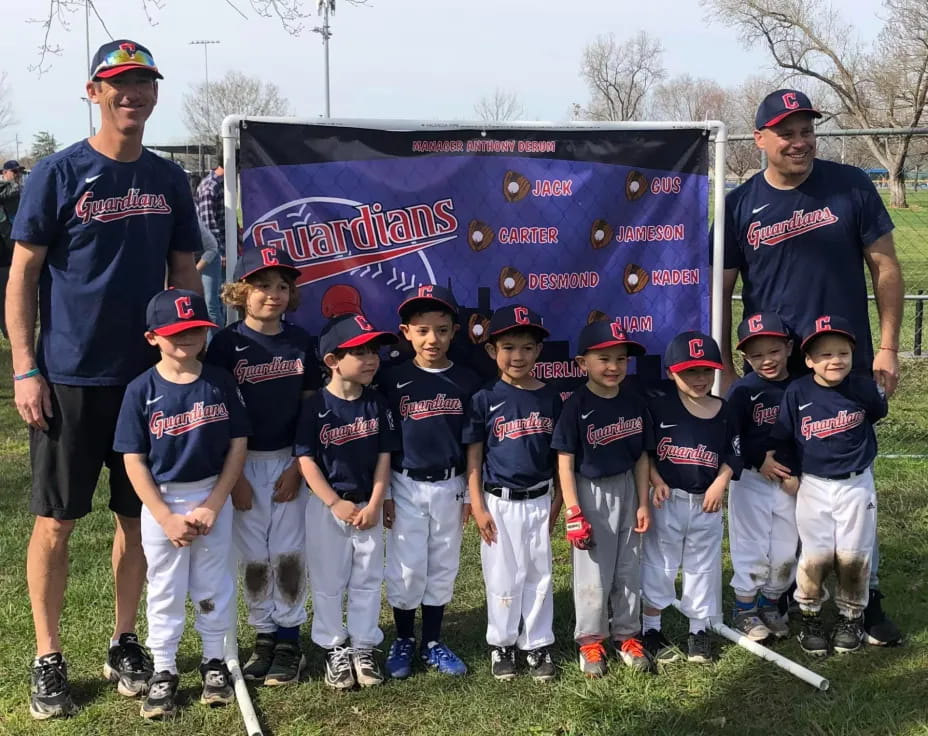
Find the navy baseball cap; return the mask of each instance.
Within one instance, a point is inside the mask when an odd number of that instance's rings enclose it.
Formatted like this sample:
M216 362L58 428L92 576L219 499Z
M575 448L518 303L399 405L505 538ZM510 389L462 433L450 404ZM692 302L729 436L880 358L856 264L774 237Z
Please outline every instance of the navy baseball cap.
M804 334L804 338L801 344L801 348L803 352L807 351L810 344L814 339L822 335L829 334L836 334L841 335L849 339L852 343L856 344L856 336L849 321L842 317L837 315L822 315L815 320L808 328Z
M21 172L25 171L25 169L18 160L9 160L3 163L2 170L7 171L17 171Z
M622 345L626 345L628 356L638 356L643 355L647 352L643 345L630 339L619 322L609 322L605 320L598 320L587 325L581 330L578 341L578 355L583 355L592 350Z
M109 78L134 69L141 69L149 71L156 79L163 79L163 75L159 71L149 50L145 47L133 41L126 39L120 39L103 44L94 55L90 68L90 80L95 81L102 79Z
M673 373L678 373L690 368L705 367L721 370L723 366L720 350L715 340L710 336L704 333L696 331L689 331L678 334L669 344L666 349L664 358L665 366Z
M253 247L245 247L241 256L236 263L234 274L235 280L240 281L262 270L276 268L290 272L295 279L300 276L300 271L294 264L292 259L286 251L270 247L257 248Z
M821 118L822 114L813 107L811 102L807 95L800 91L791 89L779 89L767 95L761 103L755 117L755 129L760 130L764 128L773 126L780 122L793 113L802 112L810 113L814 118Z
M321 357L340 349L346 349L361 346L373 341L377 341L381 344L393 344L398 342L398 338L390 332L377 331L362 314L343 314L329 320L323 328L319 338L319 352Z
M190 329L200 327L219 327L210 320L205 300L202 296L192 291L172 288L158 293L148 303L146 313L147 329L157 335L168 336Z
M420 285L415 294L404 300L398 307L398 313L404 321L413 314L437 308L450 311L457 322L459 307L451 290L439 285Z
M508 331L519 329L533 329L540 333L542 339L549 337L551 333L544 327L541 316L526 306L520 305L513 305L500 308L493 313L487 329L488 336L497 336Z
M788 328L776 312L760 312L746 317L739 325L737 333L738 338L737 349L741 350L745 343L753 337L764 336L771 336L789 339L790 335Z

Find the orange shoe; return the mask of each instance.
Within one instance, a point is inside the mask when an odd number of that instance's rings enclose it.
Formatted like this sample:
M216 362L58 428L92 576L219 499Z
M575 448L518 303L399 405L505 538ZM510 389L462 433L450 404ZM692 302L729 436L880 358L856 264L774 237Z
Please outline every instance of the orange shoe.
M606 658L606 653L601 641L580 646L579 651L579 659L581 672L587 677L592 678L599 678L604 676L607 671Z
M619 654L626 666L637 671L646 672L650 672L654 670L654 664L648 652L639 637L634 636L624 641L616 643L619 650Z

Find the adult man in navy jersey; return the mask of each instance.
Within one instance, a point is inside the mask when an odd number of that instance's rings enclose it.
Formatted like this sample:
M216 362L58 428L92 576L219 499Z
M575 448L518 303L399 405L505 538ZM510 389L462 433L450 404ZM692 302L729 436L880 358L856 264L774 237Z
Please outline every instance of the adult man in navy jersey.
M155 361L144 339L146 303L166 284L202 292L192 253L201 247L193 201L182 169L142 148L143 129L157 102L159 71L146 47L121 39L103 45L94 56L86 96L101 108L100 132L38 162L24 189L12 236L15 242L6 305L12 352L16 408L29 425L33 483L30 510L37 516L27 554L27 576L36 634L37 656L33 663L31 713L38 720L75 713L58 631L66 584L69 539L76 520L90 512L92 497L103 463L110 467L110 506L116 521L112 558L116 595L115 626L104 671L124 695L144 693L152 664L133 632L145 571L139 524L140 504L126 476L121 455L111 451L117 416L126 384ZM37 305L42 319L38 347L33 339Z
M872 374L889 397L895 391L899 375L898 352L904 285L894 246L892 221L868 175L858 168L815 158L816 146L814 119L822 116L803 92L782 88L767 95L757 110L754 134L756 145L767 154L768 167L726 196L723 326L723 391L735 378L731 350L731 299L740 274L744 314L775 310L792 329L803 329L822 314L837 314L849 320L858 338L853 367L856 372ZM870 643L885 644L899 641L899 631L881 612L877 573L878 553L874 548L870 599L865 624ZM874 353L870 327L864 263L870 272L880 323L879 349ZM795 350L790 362L791 373L806 373L798 347L801 341L794 339Z

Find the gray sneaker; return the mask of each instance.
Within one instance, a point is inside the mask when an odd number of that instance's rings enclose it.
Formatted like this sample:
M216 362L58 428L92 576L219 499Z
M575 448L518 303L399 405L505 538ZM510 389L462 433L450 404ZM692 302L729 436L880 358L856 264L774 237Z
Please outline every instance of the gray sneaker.
M352 648L351 661L354 671L357 683L362 687L376 686L382 684L384 680L384 676L375 657L372 648Z
M741 633L753 641L760 642L765 640L771 636L771 632L765 624L758 614L758 610L756 608L748 610L736 610L733 614L732 620L733 628Z
M356 683L351 664L351 649L343 646L337 646L327 652L325 662L325 671L324 680L326 685L337 690L352 689Z
M607 673L606 656L606 652L601 642L594 642L594 643L583 645L579 647L579 658L580 670L582 674L589 678L601 678Z
M777 639L784 639L790 637L789 618L788 614L781 614L776 606L762 607L757 609L757 615L773 636Z

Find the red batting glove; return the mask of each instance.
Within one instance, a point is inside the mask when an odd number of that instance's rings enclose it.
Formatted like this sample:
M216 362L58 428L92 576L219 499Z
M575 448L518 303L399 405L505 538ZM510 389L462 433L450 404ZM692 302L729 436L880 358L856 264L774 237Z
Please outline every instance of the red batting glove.
M592 527L585 519L579 506L571 506L566 509L566 522L567 540L576 548L582 550L588 550L593 546L592 531Z

